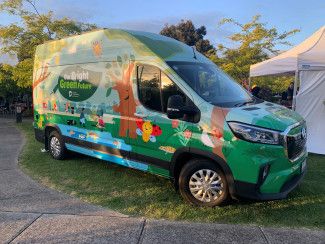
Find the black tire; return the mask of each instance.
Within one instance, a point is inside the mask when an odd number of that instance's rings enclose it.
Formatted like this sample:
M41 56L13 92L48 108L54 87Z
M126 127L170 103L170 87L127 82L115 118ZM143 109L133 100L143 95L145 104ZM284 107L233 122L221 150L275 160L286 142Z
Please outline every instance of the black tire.
M182 169L179 176L179 190L182 197L188 202L195 205L205 207L212 207L219 206L223 204L227 201L229 195L229 191L227 181L225 176L223 172L216 164L209 160L203 159L194 159L187 162ZM190 190L190 181L192 176L195 177L199 176L199 171L204 174L205 171L206 175L213 176L213 172L217 174L214 175L219 183L215 183L211 185L202 183L205 181L198 181L194 178L192 178L191 185L194 186L196 182L200 182L198 187L205 188L201 191L197 190L193 188L193 186ZM216 187L219 187L223 190L216 190ZM202 195L205 190L207 193L206 195ZM210 190L212 185L214 190ZM197 197L193 196L197 192ZM191 189L194 193L192 195ZM216 182L214 179L212 182ZM202 197L202 199L197 199ZM206 199L205 202L203 199ZM202 196L208 196L206 197Z
M49 136L48 145L49 151L52 157L57 160L61 160L65 158L66 154L66 150L64 141L61 135L56 131L52 131Z

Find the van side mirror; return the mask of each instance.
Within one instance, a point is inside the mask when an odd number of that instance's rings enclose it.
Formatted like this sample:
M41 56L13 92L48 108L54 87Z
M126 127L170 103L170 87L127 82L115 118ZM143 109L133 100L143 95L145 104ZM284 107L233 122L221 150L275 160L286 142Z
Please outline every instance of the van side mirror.
M177 119L182 118L184 114L181 110L185 105L183 101L183 98L179 95L173 95L168 98L167 107L167 114L168 118L173 119Z
M192 118L196 117L198 116L195 116L199 114L199 110L196 107L192 106L186 106L184 102L183 103L183 98L179 95L173 95L168 98L167 107L167 117L170 119L180 119L184 117L185 116L189 116ZM191 121L194 119L188 119Z

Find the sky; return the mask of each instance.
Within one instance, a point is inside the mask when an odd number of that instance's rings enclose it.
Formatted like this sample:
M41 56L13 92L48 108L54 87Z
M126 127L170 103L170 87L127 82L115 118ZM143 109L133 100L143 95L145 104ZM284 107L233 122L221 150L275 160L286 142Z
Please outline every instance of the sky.
M191 19L197 28L202 25L206 26L207 30L207 34L206 38L210 40L212 44L222 43L229 46L233 45L226 38L237 30L231 25L218 26L219 21L224 18L233 18L239 22L245 23L251 20L252 16L258 14L262 15L261 21L267 23L267 27L275 27L280 31L286 31L297 28L302 31L288 40L293 44L297 45L325 24L325 0L225 0L153 0L149 1L141 0L105 0L36 0L36 4L40 12L45 12L52 10L57 18L67 16L75 20L96 24L100 27L113 28L120 28L147 31L157 33L163 28L165 24L173 24L177 23L182 19ZM10 16L4 14L0 14L0 25L5 25L19 20L14 17ZM278 47L284 50L291 47ZM2 56L2 60L8 58Z

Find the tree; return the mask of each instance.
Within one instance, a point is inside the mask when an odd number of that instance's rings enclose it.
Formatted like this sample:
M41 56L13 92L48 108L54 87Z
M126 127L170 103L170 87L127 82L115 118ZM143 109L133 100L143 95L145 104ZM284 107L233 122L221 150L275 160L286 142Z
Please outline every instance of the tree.
M197 51L201 52L203 54L207 55L212 52L214 52L214 47L210 44L209 40L204 39L204 36L207 34L205 26L201 26L197 30L191 20L182 20L181 22L175 25L170 25L166 24L164 28L160 31L160 34L169 37L173 38L186 44L190 46L195 46Z
M217 52L217 56L210 56L210 58L231 76L240 81L248 79L249 73L250 65L266 60L272 55L276 55L280 52L277 48L279 44L289 46L292 44L286 40L300 30L296 29L280 33L276 28L267 28L265 23L260 22L261 15L257 15L252 18L252 20L244 25L230 18L223 19L219 24L220 26L229 23L240 29L237 33L232 34L229 38L234 44L232 48L226 47L223 45L218 45Z
M13 79L13 71L14 67L10 65L6 64L0 64L0 97L10 97L18 95L21 89L19 87L18 88L16 83Z
M0 5L0 12L5 12L8 14L16 16L21 19L21 24L17 24L13 23L6 26L0 25L0 41L2 45L0 52L9 54L17 57L18 63L14 68L12 73L14 79L20 87L31 87L32 81L32 70L35 50L37 45L41 44L48 40L59 39L70 35L77 34L96 28L95 25L80 23L66 17L59 19L54 18L52 12L44 13L40 13L37 9L35 2L31 0L4 0Z
M274 93L281 93L286 90L289 87L290 83L294 81L294 77L286 76L267 76L263 77L257 77L252 80L252 84L251 85L257 84L259 87L268 88Z

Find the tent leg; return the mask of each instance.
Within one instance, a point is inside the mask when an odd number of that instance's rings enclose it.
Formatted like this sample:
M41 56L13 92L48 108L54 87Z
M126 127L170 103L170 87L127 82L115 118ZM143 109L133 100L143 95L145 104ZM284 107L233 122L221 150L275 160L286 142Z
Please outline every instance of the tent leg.
M249 76L248 90L249 92L251 88L251 77Z
M298 84L298 80L299 70L296 70L295 73L294 88L293 95L292 110L295 110L296 104L296 97Z

